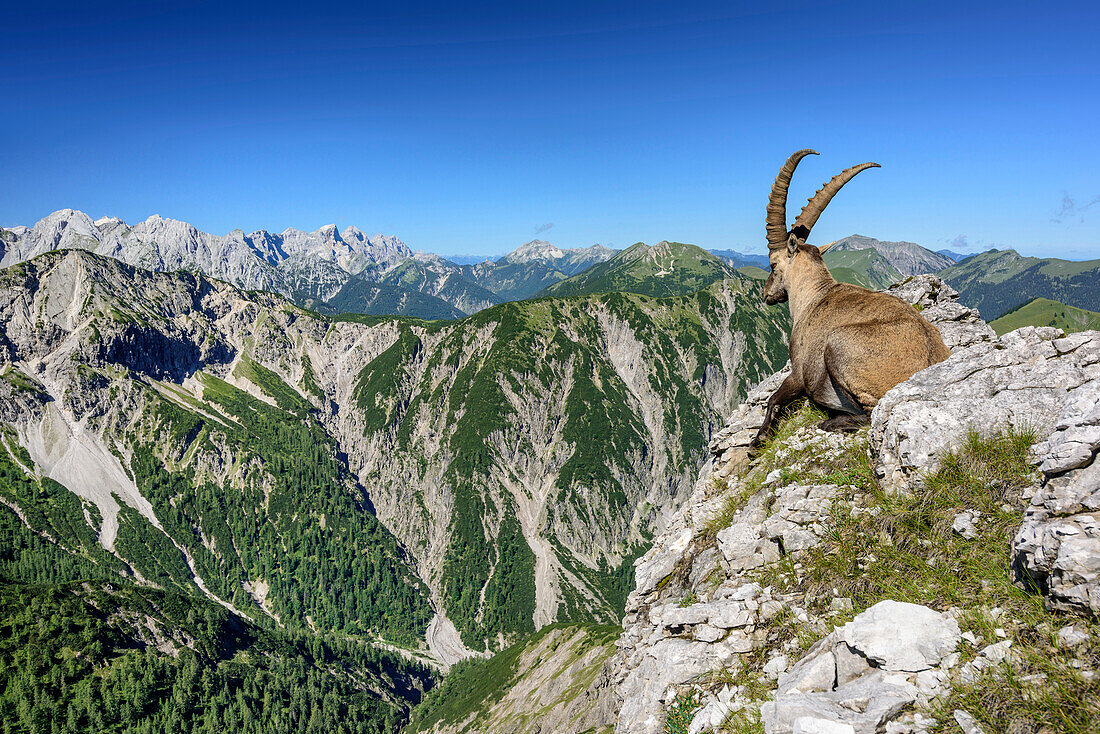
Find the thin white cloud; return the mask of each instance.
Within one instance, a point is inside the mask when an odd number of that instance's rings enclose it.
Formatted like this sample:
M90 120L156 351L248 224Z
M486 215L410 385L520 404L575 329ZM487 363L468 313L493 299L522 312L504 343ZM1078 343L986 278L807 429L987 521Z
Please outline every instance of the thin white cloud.
M1085 217L1085 213L1100 203L1100 196L1097 196L1084 203L1080 203L1064 191L1059 209L1051 216L1051 221L1058 223L1062 223L1068 220L1075 219L1083 223Z

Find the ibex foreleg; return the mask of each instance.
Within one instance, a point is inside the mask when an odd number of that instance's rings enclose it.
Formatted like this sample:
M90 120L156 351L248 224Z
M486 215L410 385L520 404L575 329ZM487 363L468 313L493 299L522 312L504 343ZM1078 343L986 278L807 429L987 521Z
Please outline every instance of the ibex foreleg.
M769 400L764 421L756 436L750 445L751 452L757 450L769 436L775 425L783 416L790 405L805 394L804 388L801 380L797 379L794 374L790 374L783 382Z

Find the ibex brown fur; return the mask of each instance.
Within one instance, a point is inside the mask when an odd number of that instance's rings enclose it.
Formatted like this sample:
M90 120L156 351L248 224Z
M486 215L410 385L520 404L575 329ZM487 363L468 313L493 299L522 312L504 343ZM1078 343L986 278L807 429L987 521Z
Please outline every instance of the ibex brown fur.
M786 226L786 196L792 175L801 158L817 152L803 149L790 157L775 180L767 209L767 231L771 270L762 299L770 305L788 302L792 319L789 347L792 371L769 401L765 419L752 445L759 446L791 403L804 395L831 415L819 426L826 430L848 430L868 421L870 411L890 388L905 380L918 371L947 358L950 354L938 331L910 305L893 296L834 281L821 256L828 246L818 248L805 242L811 229L835 193L857 173L878 164L868 163L849 168L828 182L811 198L789 232Z

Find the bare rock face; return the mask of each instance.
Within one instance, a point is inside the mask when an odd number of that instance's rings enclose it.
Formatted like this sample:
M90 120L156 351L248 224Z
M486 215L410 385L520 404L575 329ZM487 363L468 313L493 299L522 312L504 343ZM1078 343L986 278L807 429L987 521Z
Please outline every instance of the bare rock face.
M1026 513L1013 545L1014 559L1018 574L1036 583L1047 595L1049 605L1055 608L1100 613L1100 463L1095 459L1100 446L1100 388L1094 379L1091 388L1074 390L1055 422L1054 431L1037 449L1044 478ZM1096 353L1100 346L1094 332L1093 336L1073 335L1062 342L1080 341L1085 355Z
M918 672L938 665L943 658L954 649L960 638L960 630L957 621L921 605L886 600L875 605L838 630L838 638L873 663L877 668L889 671Z
M884 292L896 296L920 310L925 318L936 326L948 347L953 350L982 342L996 340L996 333L980 317L978 312L958 302L958 292L944 281L933 275L924 274L911 277L888 288Z
M1100 389L1100 333L1086 332L1065 337L1059 329L1027 327L1008 334L996 341L980 342L956 351L948 360L925 369L887 393L873 411L870 439L876 458L876 470L887 490L905 491L918 481L921 472L934 471L938 464L937 455L959 443L968 431L1010 427L1035 430L1040 439L1052 433L1066 405L1093 400ZM1065 433L1056 450L1082 458L1092 429L1082 427Z

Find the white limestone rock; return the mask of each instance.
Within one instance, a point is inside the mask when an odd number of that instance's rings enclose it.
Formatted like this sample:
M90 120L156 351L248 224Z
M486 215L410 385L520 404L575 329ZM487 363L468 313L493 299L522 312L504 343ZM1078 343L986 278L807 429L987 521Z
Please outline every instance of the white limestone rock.
M850 724L824 719L813 717L801 717L794 721L792 729L793 734L855 734L855 729Z
M1033 496L1013 543L1014 564L1019 576L1032 582L1046 593L1048 605L1055 609L1100 612L1100 462L1095 459L1100 450L1100 379L1095 379L1075 390L1068 396L1055 424L1053 433L1036 448L1044 476L1041 484ZM1069 336L1057 347L1065 353L1100 359L1099 332L1085 332L1086 338L1079 334ZM1095 361L1082 369L1097 368Z
M971 540L977 537L976 521L981 514L975 510L966 510L956 515L952 523L952 529L961 536L966 539Z
M1025 327L994 341L978 343L955 352L948 360L923 370L888 392L873 410L870 440L876 471L887 490L911 491L919 481L919 474L936 470L940 455L956 446L970 429L985 432L1011 427L1032 429L1054 441L1048 452L1059 465L1080 464L1083 446L1092 446L1093 434L1084 417L1078 424L1067 423L1066 411L1079 411L1081 406L1095 408L1094 396L1100 388L1100 332L1086 332L1066 341L1058 329Z
M953 651L961 638L960 626L953 618L920 605L887 600L878 603L858 616L838 631L838 638L886 671L916 672L936 667L945 656Z

